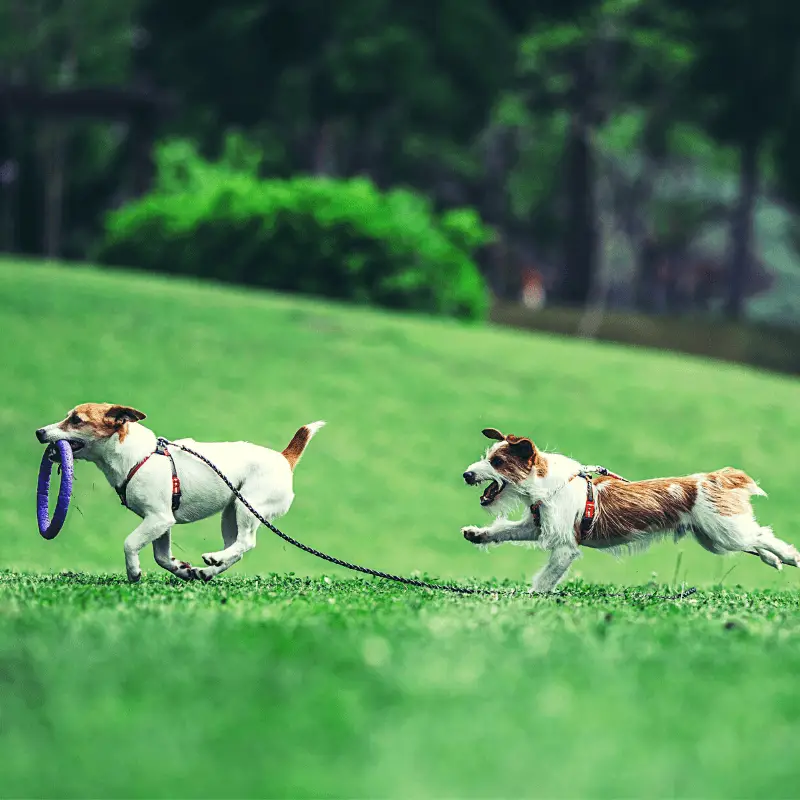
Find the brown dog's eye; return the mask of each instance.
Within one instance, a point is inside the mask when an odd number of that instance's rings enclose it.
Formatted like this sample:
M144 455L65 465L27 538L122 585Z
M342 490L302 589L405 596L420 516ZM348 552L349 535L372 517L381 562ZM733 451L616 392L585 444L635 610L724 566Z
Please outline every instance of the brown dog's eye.
M489 463L493 468L497 468L502 465L502 459L496 456L495 456L490 459Z
M69 417L68 421L71 425L76 426L80 425L84 422L78 414L73 414Z

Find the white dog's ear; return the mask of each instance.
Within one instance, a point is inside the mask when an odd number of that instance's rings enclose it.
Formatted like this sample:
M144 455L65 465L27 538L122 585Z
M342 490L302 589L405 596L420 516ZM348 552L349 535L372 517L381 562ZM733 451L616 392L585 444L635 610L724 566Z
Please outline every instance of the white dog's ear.
M115 422L118 426L126 422L137 422L146 418L145 414L133 408L119 405L114 405L107 411L106 416Z
M482 430L482 434L486 437L493 440L499 441L503 441L507 438L503 434L496 429L492 428L487 428Z

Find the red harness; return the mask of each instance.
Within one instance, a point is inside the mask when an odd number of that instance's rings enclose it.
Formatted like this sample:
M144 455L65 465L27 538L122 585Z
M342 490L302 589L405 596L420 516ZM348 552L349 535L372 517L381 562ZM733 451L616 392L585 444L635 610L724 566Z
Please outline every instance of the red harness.
M129 472L121 485L115 488L123 506L128 507L126 499L126 491L129 483L142 466L154 455L162 455L168 457L170 462L172 474L172 500L171 505L173 513L179 508L181 500L181 486L173 457L167 448L164 439L158 438L156 450L137 463Z

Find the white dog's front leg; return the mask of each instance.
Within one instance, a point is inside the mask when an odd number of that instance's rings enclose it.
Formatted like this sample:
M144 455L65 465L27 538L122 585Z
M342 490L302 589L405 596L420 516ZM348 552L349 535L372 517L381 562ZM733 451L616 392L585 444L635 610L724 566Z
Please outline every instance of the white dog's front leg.
M159 566L175 575L185 581L194 580L193 567L187 562L183 561L179 561L172 556L171 545L171 533L168 529L168 531L153 541L153 545L154 559Z
M130 582L137 582L141 577L141 572L139 556L141 549L161 536L174 525L175 519L160 514L145 517L137 528L125 539L124 547L127 575Z
M484 545L500 543L508 541L535 541L538 537L538 529L531 514L521 520L514 522L503 519L498 519L491 525L485 528L469 526L462 529L462 534L467 541L477 545Z
M535 593L547 593L552 591L559 582L563 579L574 560L578 558L580 554L577 548L563 545L552 550L548 561L544 568L534 577L531 591Z

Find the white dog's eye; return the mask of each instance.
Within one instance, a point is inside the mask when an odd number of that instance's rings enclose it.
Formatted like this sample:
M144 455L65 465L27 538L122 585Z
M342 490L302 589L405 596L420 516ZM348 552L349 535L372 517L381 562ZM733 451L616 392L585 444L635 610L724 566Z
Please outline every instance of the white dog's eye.
M76 414L72 414L67 421L72 425L77 426L83 424L83 421L80 416Z
M495 456L489 460L490 465L494 468L501 466L502 462L502 461L499 457Z

